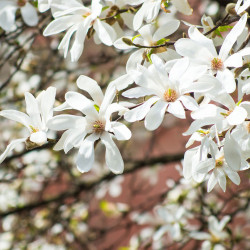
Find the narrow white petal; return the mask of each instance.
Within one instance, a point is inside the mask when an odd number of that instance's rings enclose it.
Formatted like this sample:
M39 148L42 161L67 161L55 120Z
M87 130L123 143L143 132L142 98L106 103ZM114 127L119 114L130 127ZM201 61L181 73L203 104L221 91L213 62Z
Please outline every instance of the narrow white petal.
M113 28L108 24L104 22L102 22L98 19L97 18L94 24L94 28L97 33L99 38L105 45L110 46L112 45L116 38L116 34Z
M242 107L236 106L231 114L226 118L228 123L231 125L237 125L242 124L245 120L247 116L247 111Z
M131 137L131 131L123 124L119 122L112 122L111 125L114 133L117 140L129 140Z
M7 147L4 152L0 155L0 165L3 162L8 155L15 147L21 143L26 141L27 138L21 138L23 139L18 139L11 141L11 142Z
M49 129L58 131L65 130L72 128L76 128L78 127L85 126L85 124L86 122L84 117L77 116L73 115L58 115L49 120L47 125Z
M213 189L217 182L217 179L214 173L213 171L209 178L207 186L207 192L209 192Z
M22 17L23 18L25 23L30 26L34 26L38 24L38 15L36 10L31 4L27 2L25 5L26 6L21 7L20 9Z
M224 151L225 159L229 167L235 171L239 171L241 167L241 154L240 147L231 134L230 131L228 131L225 138L224 149Z
M141 105L131 110L126 113L125 113L124 117L126 121L132 122L140 120L142 120L146 115L149 112L151 105L160 99L157 97L152 97Z
M0 116L2 116L8 119L10 119L14 121L18 122L22 124L28 128L30 129L29 125L30 127L31 123L32 125L30 117L26 114L22 112L14 110L2 110L4 111L0 111Z
M101 89L97 82L89 77L85 76L86 75L82 75L78 77L77 82L77 86L81 89L89 93L90 95L93 99L95 103L96 104L100 106L103 100L103 94Z
M193 111L198 109L199 107L199 106L196 101L195 99L190 96L188 96L184 95L186 96L181 96L179 99L187 109Z
M167 103L160 100L150 109L150 110L146 116L145 121L145 126L147 129L151 131L157 129L161 124L165 115L166 108L168 104Z
M171 20L167 22L162 26L157 29L153 36L153 40L156 41L157 41L165 37L167 37L172 34L179 28L180 22L179 20Z
M181 119L185 119L185 111L182 105L178 99L177 101L169 103L169 105L167 109L168 112Z
M227 36L224 41L220 50L219 56L224 62L226 58L227 58L232 47L236 41L238 37L243 31L245 27L247 19L247 13L245 13L233 28Z
M92 134L86 138L82 143L79 150L77 157L76 164L78 169L81 173L88 172L92 167L94 163L94 142L100 137L96 136L98 135Z
M188 0L174 0L172 1L174 6L175 6L178 11L186 15L192 15L193 11L193 10L190 6L188 2Z
M104 144L106 148L106 152L105 157L106 163L109 168L112 172L116 174L120 174L123 172L124 168L124 163L121 155L119 150L116 145L113 141L110 134L105 132L104 132L101 137L101 140L103 144Z

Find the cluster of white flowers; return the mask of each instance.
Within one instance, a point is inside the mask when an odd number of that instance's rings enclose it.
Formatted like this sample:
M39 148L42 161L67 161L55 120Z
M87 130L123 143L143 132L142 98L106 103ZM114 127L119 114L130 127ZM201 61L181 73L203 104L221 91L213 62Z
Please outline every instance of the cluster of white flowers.
M208 180L207 191L211 191L218 182L223 191L226 191L227 177L238 186L241 180L238 172L249 168L250 150L250 103L247 99L250 92L250 52L247 22L249 15L246 11L250 5L250 1L239 0L236 5L230 6L228 13L221 25L215 26L210 16L203 16L201 22L202 26L189 25L188 36L172 42L168 37L178 31L180 23L174 16L176 10L186 15L192 15L192 10L187 0L174 0L170 1L156 0L92 0L90 6L84 6L81 0L38 0L38 9L41 13L50 9L54 19L43 31L44 37L66 32L57 49L63 50L65 59L70 50L71 61L77 61L83 53L85 39L93 37L96 44L102 43L108 46L113 46L118 50L133 51L126 65L127 74L120 77L109 84L105 96L95 80L83 75L78 78L77 85L80 89L87 92L93 99L89 99L80 93L70 91L65 94L65 103L54 109L56 89L51 86L36 97L26 92L25 97L27 114L13 110L2 110L0 116L22 123L29 131L27 137L12 141L0 157L0 164L20 142L25 142L28 149L43 145L49 141L48 131L65 131L55 146L54 151L63 149L66 154L73 148L79 148L76 164L80 172L88 172L94 163L94 150L96 145L100 140L106 147L106 164L113 173L120 174L124 169L123 159L113 139L120 140L130 140L131 133L127 126L118 120L124 117L127 122L144 121L146 129L151 131L158 128L165 117L171 114L180 119L186 119L186 112L191 111L191 116L194 120L184 135L192 135L186 146L191 146L195 141L201 144L185 152L183 167L184 178L201 182ZM7 32L15 30L19 24L15 22L15 14L19 7L24 22L30 26L38 25L38 14L33 2L26 0L5 0L0 2L0 27ZM62 111L72 109L82 112L82 116L63 114L53 116L53 111ZM142 103L119 102L120 91L125 98L136 99L143 97ZM231 30L224 38L220 32ZM234 94L237 90L239 98L235 101ZM130 88L131 83L136 83L136 87ZM236 21L235 26L227 26ZM114 103L115 95L119 100ZM174 49L167 48L174 45Z

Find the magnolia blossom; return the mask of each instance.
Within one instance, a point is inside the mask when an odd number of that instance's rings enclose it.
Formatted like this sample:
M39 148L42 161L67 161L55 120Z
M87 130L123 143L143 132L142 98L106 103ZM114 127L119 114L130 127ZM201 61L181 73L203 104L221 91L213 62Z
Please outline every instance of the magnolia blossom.
M28 129L29 133L29 137L21 138L22 139L13 140L7 147L0 157L0 163L2 163L9 153L11 151L19 144L28 140L38 146L44 145L47 141L47 133L48 129L47 125L48 121L52 118L53 114L53 106L55 101L56 89L53 87L49 87L46 91L42 91L36 98L31 94L27 92L25 93L26 109L27 114L19 111L13 110L4 110L0 112L0 116L13 120L22 124Z
M123 124L119 122L110 120L112 114L116 112L123 111L125 108L119 104L112 102L115 96L115 88L112 87L108 88L104 96L96 81L86 76L80 76L77 81L77 84L79 88L89 93L93 100L90 100L84 96L76 92L67 92L65 97L66 103L65 108L72 108L78 110L84 114L84 117L72 115L59 115L52 118L49 123L49 128L56 131L66 130L59 141L55 146L54 150L64 149L66 153L74 147L79 148L79 149L76 161L77 167L80 172L88 172L94 163L94 148L95 142L100 140L106 146L106 163L110 170L116 174L122 173L124 168L124 163L118 148L113 141L113 137L119 140L128 140L131 136L130 130Z
M219 107L214 104L204 104L198 109L192 112L191 117L196 120L191 124L189 128L183 135L191 135L202 127L209 125L216 125L217 129L220 133L228 129L233 127L234 125L238 125L242 124L245 120L250 118L250 102L246 101L242 102L240 101L236 103L230 95L226 93L217 96L215 95L213 99L219 103L223 104L226 108Z
M15 21L15 15L17 10L20 9L21 14L24 21L28 26L33 26L37 25L38 21L38 17L37 12L34 6L26 0L4 0L0 1L0 27L1 27L6 31L11 31L15 29L16 28Z
M126 44L124 41L125 39L142 46L154 46L158 45L163 44L168 40L164 38L169 36L175 32L179 27L181 21L175 20L167 20L164 24L157 28L156 25L148 24L144 26L138 30L139 35L134 37L130 36L126 36L119 39L114 43L114 46L119 49L125 50L133 48L138 48L135 46ZM135 69L138 63L140 64L143 60L148 61L151 54L157 54L161 58L167 61L173 59L179 58L179 55L175 51L171 49L167 49L167 48L163 46L158 48L142 48L133 53L129 58L126 65L127 72Z
M230 237L228 233L224 231L224 229L226 225L230 220L230 216L224 216L221 221L217 221L219 220L214 216L209 216L208 221L208 233L206 232L193 232L190 234L190 238L191 237L198 240L205 240L202 245L202 250L218 249L223 250L227 249L223 244L226 240L230 240Z
M138 30L141 26L144 19L148 23L152 22L157 16L161 8L165 8L164 4L162 0L128 0L127 3L131 5L136 5L142 4L141 8L139 9L135 15L133 22L134 30ZM190 15L192 14L192 10L189 5L187 0L172 0L171 2L175 7L177 10L186 15Z
M62 11L58 11L54 13L55 20L50 23L44 31L44 36L54 35L66 30L67 31L58 48L64 50L64 57L66 57L68 52L69 47L71 38L75 32L75 38L72 46L70 50L71 56L71 61L77 61L81 55L84 48L84 43L86 36L92 34L95 29L94 38L97 43L102 42L107 46L111 46L116 38L116 34L113 28L106 22L102 21L98 18L102 11L102 6L99 2L99 0L93 0L90 8L86 7L77 1L75 0L69 3L70 4L68 9Z
M187 212L184 207L179 207L179 206L175 204L171 204L164 207L158 207L156 210L157 215L161 218L163 222L161 227L156 231L153 237L154 241L158 241L166 232L169 232L172 238L177 241L181 239L182 235L182 228L187 222L186 217L187 219Z
M243 63L242 57L245 53L248 54L250 53L249 49L244 50L244 53L234 53L233 55L229 55L230 52L234 44L244 29L246 24L247 18L247 13L241 17L241 18L231 31L227 36L222 45L219 54L217 52L212 40L202 35L196 27L190 27L189 31L189 35L190 39L184 38L178 40L175 44L176 51L181 55L187 57L191 60L199 65L206 65L208 70L213 74L216 74L216 76L220 81L225 83L224 85L225 89L228 93L232 93L235 90L236 86L233 73L227 68L232 67L241 67Z
M193 76L204 73L204 69L198 67L195 69L190 66L188 58L181 59L176 62L168 74L163 63L156 55L152 55L151 58L153 63L148 69L138 64L138 70L133 72L133 76L136 83L140 87L133 88L123 93L124 96L131 98L137 98L145 96L151 96L149 99L137 107L127 112L124 117L127 121L132 122L143 119L145 116L145 127L149 130L156 130L161 124L165 115L166 111L181 119L185 119L185 111L184 107L190 110L194 110L198 109L198 103L190 96L186 95L187 93L194 92L202 92L211 89L211 85L195 84L193 82ZM196 74L192 71L195 70Z

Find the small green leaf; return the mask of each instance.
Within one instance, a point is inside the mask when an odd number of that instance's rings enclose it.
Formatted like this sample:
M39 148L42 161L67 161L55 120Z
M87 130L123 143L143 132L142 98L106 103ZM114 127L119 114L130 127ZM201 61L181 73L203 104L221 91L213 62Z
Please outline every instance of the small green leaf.
M102 8L102 11L104 11L110 7L108 6L106 6Z
M138 35L137 35L132 38L132 43L134 40L134 39L141 36L139 33Z
M169 39L163 38L157 41L157 45L161 45L171 40Z

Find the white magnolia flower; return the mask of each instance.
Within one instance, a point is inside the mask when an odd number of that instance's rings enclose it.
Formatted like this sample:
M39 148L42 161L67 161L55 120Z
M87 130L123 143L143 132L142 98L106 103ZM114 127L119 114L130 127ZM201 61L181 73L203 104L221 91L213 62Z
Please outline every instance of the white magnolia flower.
M123 93L123 95L129 98L137 98L145 96L152 96L142 104L135 108L127 112L124 116L127 121L132 122L139 120L145 119L145 127L149 130L155 130L160 126L164 118L166 111L181 119L185 119L185 111L184 107L190 110L197 110L198 105L194 98L185 94L192 92L203 92L210 89L211 85L195 84L193 82L193 76L204 73L204 69L199 67L195 68L191 67L187 58L181 59L176 62L170 71L168 75L163 63L155 54L151 56L153 64L148 67L148 69L138 64L138 70L133 72L133 77L138 87L131 89ZM193 72L194 69L196 73Z
M235 102L231 96L227 93L221 93L217 96L215 92L214 95L208 95L211 99L225 106L226 108L219 107L214 104L204 104L198 109L192 112L191 115L194 120L187 131L183 135L190 135L197 131L204 126L212 125L216 125L216 128L220 134L221 133L233 127L233 126L242 124L245 120L250 118L250 102L246 101L242 102L241 101Z
M250 7L250 0L238 0L235 6L235 11L236 9L237 14L240 14L248 8Z
M194 232L190 233L190 237L191 237L198 240L205 240L202 245L202 250L206 250L217 249L223 250L227 249L224 245L223 243L227 240L231 239L230 238L229 234L223 230L228 222L230 221L230 216L224 216L220 222L218 220L215 216L210 216L208 219L208 233L206 232Z
M160 240L161 237L167 232L169 232L172 238L177 241L181 239L182 237L182 228L186 225L187 221L186 219L187 215L187 211L182 206L180 207L175 204L171 204L164 207L158 207L156 210L157 215L161 218L163 222L161 227L156 231L153 237L153 240L156 241Z
M36 145L41 146L47 142L47 133L48 129L47 124L49 120L53 115L53 106L55 101L56 89L53 87L49 87L46 91L42 91L36 98L31 94L27 92L25 93L26 109L27 114L19 111L13 110L4 110L0 112L0 116L22 123L29 131L29 137L21 138L22 139L13 140L7 147L0 157L0 163L2 163L9 153L11 151L19 144L26 141L28 139Z
M100 140L106 146L106 164L113 173L118 174L123 172L124 166L123 160L119 151L112 138L114 137L118 140L128 140L131 136L130 130L122 123L110 120L112 114L115 112L123 111L125 108L119 104L112 102L115 96L115 88L112 87L108 88L104 96L96 81L83 75L78 78L77 83L78 87L83 90L88 92L93 99L93 101L76 92L67 92L65 96L66 102L65 108L72 108L78 110L83 113L85 117L70 115L58 115L51 119L49 123L49 128L56 131L66 130L59 141L55 146L54 150L59 150L63 149L66 153L74 147L79 147L79 150L76 161L77 167L80 172L86 172L90 170L94 162L94 146L96 141Z
M70 7L67 9L62 11L58 11L54 13L55 20L50 23L44 31L44 36L54 35L66 30L67 31L58 48L64 50L64 57L66 57L68 52L71 37L75 34L74 42L70 50L71 56L71 61L77 61L81 55L84 48L84 41L89 31L91 32L92 27L95 32L94 35L95 40L98 44L101 40L101 42L108 46L112 45L116 37L116 34L113 28L106 22L102 21L98 18L102 11L102 6L99 2L99 0L93 0L90 9L84 6L75 0L74 4L70 3Z
M131 42L133 39L133 43L144 46L154 46L158 45L163 44L168 40L164 39L169 36L175 32L179 27L181 21L175 20L167 20L164 24L157 28L156 25L148 24L142 27L138 30L139 36L134 38L130 36L123 37L117 40L114 44L115 47L119 49L125 50L133 48L138 48L135 46L130 46L123 42L123 39L129 39ZM127 62L126 66L127 72L128 72L136 68L137 64L142 62L142 60L148 61L147 55L153 54L157 54L161 58L165 60L165 61L178 58L178 54L173 50L165 47L161 47L153 49L147 48L143 48L139 49L130 56Z
M162 5L162 0L128 0L127 3L131 5L138 5L142 4L142 5L135 15L133 22L134 30L138 30L141 26L144 19L148 23L152 22L157 17ZM171 2L175 7L177 10L186 15L190 15L192 14L192 10L189 5L187 0L172 0Z
M34 6L26 0L4 0L0 1L0 27L1 27L6 31L11 31L15 29L16 28L15 21L15 15L17 10L20 9L21 14L24 21L28 26L33 26L37 25L38 21L38 17L37 12Z
M241 155L240 150L234 150L237 145L236 141L232 138L229 132L228 132L225 140L225 144L223 148L219 149L214 142L210 144L210 154L213 158L208 158L205 160L201 161L196 165L195 170L198 174L204 174L204 179L209 172L208 184L207 187L207 191L210 192L214 187L218 183L224 192L226 191L226 185L227 181L226 177L227 177L238 186L240 183L240 178L237 172L241 167Z
M250 51L247 49L240 53L238 52L231 55L229 54L233 46L237 39L241 34L245 27L247 19L247 14L244 14L227 36L222 45L219 54L217 52L212 40L206 37L195 27L190 27L189 31L189 35L190 39L184 38L178 40L175 44L176 51L181 55L187 57L191 60L199 65L206 65L209 72L216 75L216 76L221 82L225 82L225 89L228 93L232 93L235 90L236 86L233 73L227 68L232 67L241 67L243 63L242 57L245 53L249 55Z

